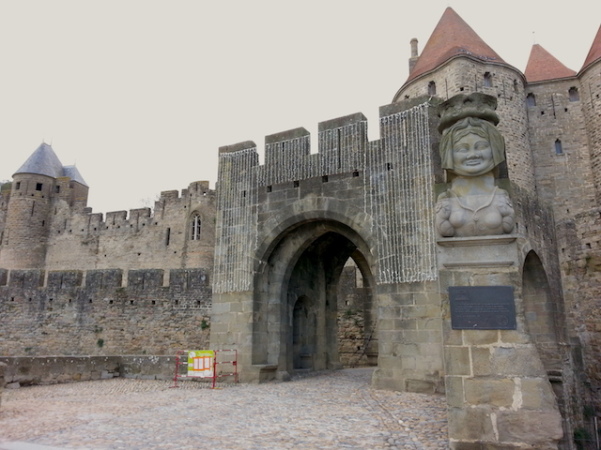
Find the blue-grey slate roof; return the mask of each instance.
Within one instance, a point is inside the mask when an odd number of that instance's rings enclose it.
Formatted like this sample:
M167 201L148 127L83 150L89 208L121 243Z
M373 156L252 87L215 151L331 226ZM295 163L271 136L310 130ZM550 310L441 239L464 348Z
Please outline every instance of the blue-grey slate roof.
M83 178L75 166L63 166L50 144L42 143L18 170L13 175L18 174L27 173L45 175L53 178L57 178L65 176L71 178L72 180L87 186Z

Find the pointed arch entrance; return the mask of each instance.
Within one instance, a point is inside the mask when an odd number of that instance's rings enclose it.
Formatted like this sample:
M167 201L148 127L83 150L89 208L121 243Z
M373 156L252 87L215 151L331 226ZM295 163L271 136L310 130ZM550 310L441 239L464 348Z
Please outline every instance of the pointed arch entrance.
M373 258L369 248L359 234L346 225L333 220L314 220L292 225L280 234L265 250L260 270L256 272L253 305L252 363L276 365L279 371L318 370L341 368L338 346L338 287L345 264L351 257L360 272L363 282L365 321L367 326L373 327L375 314L372 314Z

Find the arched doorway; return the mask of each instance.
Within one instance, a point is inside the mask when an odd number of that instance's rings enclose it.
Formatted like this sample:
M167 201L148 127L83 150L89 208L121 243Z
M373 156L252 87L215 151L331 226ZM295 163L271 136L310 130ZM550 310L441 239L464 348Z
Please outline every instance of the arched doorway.
M541 261L534 251L530 251L525 258L523 269L523 296L526 324L530 336L536 345L543 363L548 372L562 369L562 356L558 346L558 332L557 319L558 313L557 309L558 305L553 299L547 277Z
M364 290L370 291L374 283L370 262L373 258L363 239L349 227L339 222L325 220L321 221L309 221L290 227L273 242L265 256L261 271L255 277L255 290L253 302L253 364L277 365L279 371L336 369L341 367L338 340L338 288L345 265L350 257L362 275ZM369 300L367 319L372 324L371 304ZM365 297L371 299L371 294Z

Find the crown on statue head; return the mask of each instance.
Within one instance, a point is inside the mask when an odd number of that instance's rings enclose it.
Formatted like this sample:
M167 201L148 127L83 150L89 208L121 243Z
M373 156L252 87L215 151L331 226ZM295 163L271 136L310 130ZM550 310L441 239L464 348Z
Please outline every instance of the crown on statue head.
M440 123L438 127L439 132L442 132L457 122L467 117L476 117L490 122L497 126L499 119L495 111L497 107L497 98L486 94L476 92L467 95L461 94L454 96L440 105L439 110Z

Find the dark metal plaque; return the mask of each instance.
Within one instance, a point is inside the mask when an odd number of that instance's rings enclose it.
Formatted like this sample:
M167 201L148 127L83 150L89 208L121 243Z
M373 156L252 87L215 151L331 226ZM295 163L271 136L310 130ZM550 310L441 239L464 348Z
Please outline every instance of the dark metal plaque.
M516 317L513 286L456 286L448 288L449 292L451 315L451 324L453 329L504 329L511 330L516 329Z

